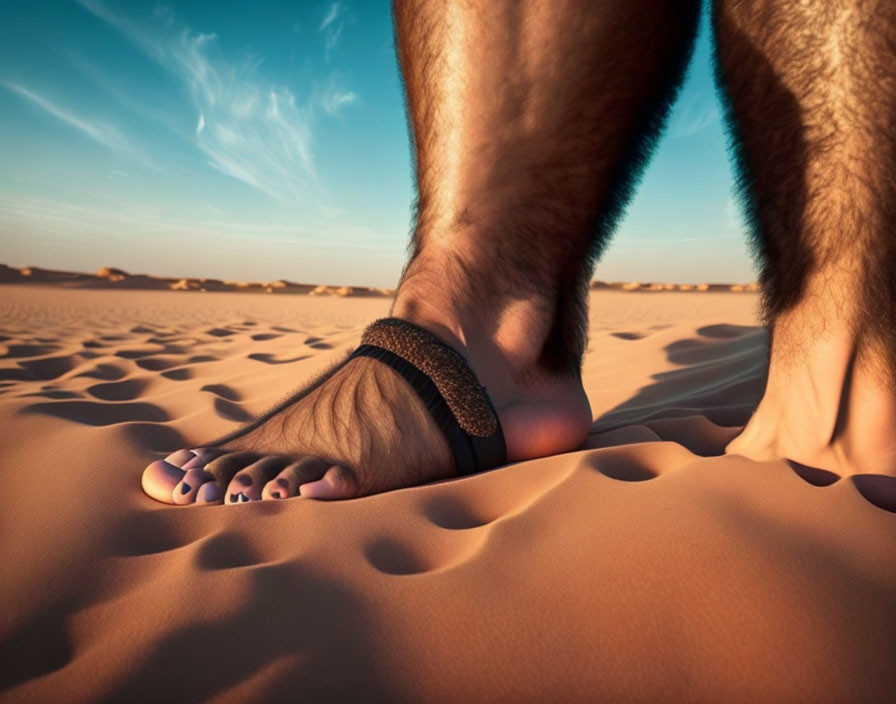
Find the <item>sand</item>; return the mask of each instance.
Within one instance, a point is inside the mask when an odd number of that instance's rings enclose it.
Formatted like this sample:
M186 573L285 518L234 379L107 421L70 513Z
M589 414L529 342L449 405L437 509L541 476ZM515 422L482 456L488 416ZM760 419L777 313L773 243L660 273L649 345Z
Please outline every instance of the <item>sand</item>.
M464 478L341 503L296 500L215 507L167 507L142 495L139 476L147 462L191 439L209 440L256 416L349 350L366 322L387 313L389 298L44 288L0 285L0 462L2 466L0 699L12 702L174 701L627 702L892 701L896 687L896 503L884 478L865 475L828 481L777 462L757 463L721 454L757 402L763 383L766 337L755 321L756 294L594 291L584 378L596 420L584 449Z

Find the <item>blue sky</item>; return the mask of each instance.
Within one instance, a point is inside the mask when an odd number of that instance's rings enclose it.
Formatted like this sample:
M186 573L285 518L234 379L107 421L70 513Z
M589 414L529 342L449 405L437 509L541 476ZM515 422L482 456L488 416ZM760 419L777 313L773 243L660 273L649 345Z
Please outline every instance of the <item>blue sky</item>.
M406 252L412 195L411 162L387 0L328 2L206 1L3 0L0 15L0 262L92 271L104 265L169 276L205 276L241 280L290 280L394 286ZM711 74L709 41L704 31L665 136L595 277L606 280L751 281L754 277L731 189L732 179Z

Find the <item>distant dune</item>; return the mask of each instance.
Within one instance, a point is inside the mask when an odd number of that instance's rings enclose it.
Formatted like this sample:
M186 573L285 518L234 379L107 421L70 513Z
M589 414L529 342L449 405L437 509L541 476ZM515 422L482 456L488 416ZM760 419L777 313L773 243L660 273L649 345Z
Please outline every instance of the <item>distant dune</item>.
M591 290L617 290L633 292L664 292L672 291L700 293L705 292L748 292L752 293L758 291L759 287L757 283L740 284L724 283L704 283L692 284L649 282L614 282L592 281L590 286Z
M347 286L327 286L299 283L283 280L267 282L225 281L220 279L199 277L183 278L173 278L142 274L133 274L116 267L103 266L94 273L73 272L47 269L34 266L18 268L0 264L0 283L9 284L48 285L82 289L107 289L152 290L241 292L302 294L362 297L387 297L393 295L394 290L371 287Z
M188 278L170 278L144 274L132 274L116 267L103 266L94 273L75 272L47 269L33 266L18 268L0 263L0 284L50 285L68 288L89 289L165 290L186 291L250 292L272 294L299 294L319 296L358 297L389 297L395 294L393 289L339 285L326 285L298 283L281 279L269 282L224 281L220 279L196 277ZM758 290L758 283L741 284L717 283L680 284L652 282L614 282L592 281L591 290L612 290L642 292L678 291L685 292L754 292Z

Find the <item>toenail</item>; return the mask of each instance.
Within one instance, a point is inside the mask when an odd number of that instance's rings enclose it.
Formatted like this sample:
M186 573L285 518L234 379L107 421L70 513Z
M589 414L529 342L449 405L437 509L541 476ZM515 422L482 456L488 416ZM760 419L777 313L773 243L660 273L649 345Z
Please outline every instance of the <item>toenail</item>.
M277 480L276 478L276 482L281 488L288 489L289 487L289 483L286 479L282 478L278 478Z
M240 494L234 493L230 495L230 502L233 503L238 503L242 494Z
M190 485L186 483L183 483L181 489L181 493L183 494L187 494L191 489Z
M284 498L280 495L282 494L278 491L271 493L271 496L276 499L279 499Z
M201 485L199 490L197 493L199 500L206 502L213 502L217 500L220 495L219 487L213 482L208 482Z
M234 478L243 486L248 486L252 484L252 478L247 475L238 475Z

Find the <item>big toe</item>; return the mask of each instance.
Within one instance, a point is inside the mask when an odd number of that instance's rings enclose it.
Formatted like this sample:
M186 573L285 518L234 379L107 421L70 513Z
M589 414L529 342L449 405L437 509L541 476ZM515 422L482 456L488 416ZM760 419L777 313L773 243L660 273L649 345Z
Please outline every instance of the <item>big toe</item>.
M143 473L141 482L144 492L152 498L165 503L174 503L173 498L174 489L181 481L185 474L184 470L164 460L158 460L148 465Z
M214 478L202 468L195 468L186 470L181 480L174 488L172 492L173 503L181 505L188 504L196 502L200 490L207 484L215 485ZM208 495L206 490L202 496Z

